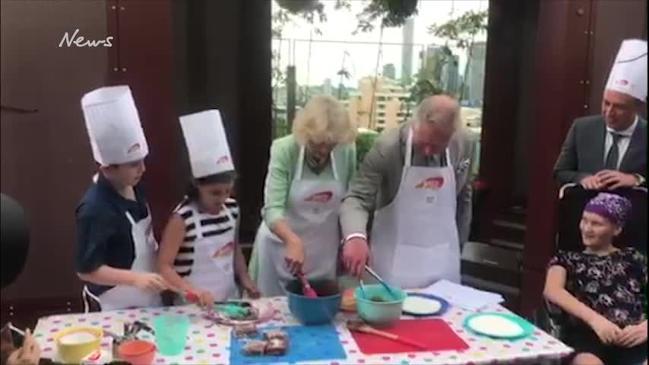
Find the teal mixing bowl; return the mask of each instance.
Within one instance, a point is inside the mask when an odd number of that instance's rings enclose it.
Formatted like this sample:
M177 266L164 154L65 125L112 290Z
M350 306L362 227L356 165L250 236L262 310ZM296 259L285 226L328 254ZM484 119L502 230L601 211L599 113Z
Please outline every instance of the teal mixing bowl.
M289 283L286 288L288 293L288 302L290 313L304 325L317 325L330 323L333 320L340 309L342 295L341 294L337 282L328 280L318 281L309 281L310 285L318 294L318 298L308 298L302 294L302 286L300 281L296 280Z
M357 311L361 319L374 326L388 326L400 319L402 313L403 303L408 295L402 290L391 286L390 288L394 296L387 291L383 285L379 284L372 284L368 285L364 285L364 295L359 286L355 291L355 296L357 304Z

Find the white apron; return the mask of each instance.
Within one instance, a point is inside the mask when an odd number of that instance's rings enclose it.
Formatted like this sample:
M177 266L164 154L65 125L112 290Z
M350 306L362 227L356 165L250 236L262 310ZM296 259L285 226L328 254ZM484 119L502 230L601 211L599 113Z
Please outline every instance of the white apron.
M89 296L101 305L101 311L106 311L140 307L154 307L162 305L160 294L156 292L145 291L135 287L118 285L112 288L97 297L85 286L83 292L85 311L89 311L88 303L87 301ZM150 209L148 216L137 223L130 213L126 212L125 214L131 225L131 233L134 244L135 253L135 257L130 270L137 272L156 272L156 267L155 262L158 245L153 234L151 214Z
M185 278L193 287L203 290L210 291L216 301L220 301L235 298L238 294L235 278L234 267L236 228L236 221L232 216L228 208L223 206L230 222L234 222L234 228L220 235L205 237L200 227L200 214L194 214L192 217L196 228L196 239L193 243L194 251L193 264L191 274Z
M289 226L302 241L304 245L305 261L303 268L303 272L308 279L335 279L336 274L338 251L340 240L339 215L339 209L345 190L343 183L339 181L333 151L330 156L330 160L334 179L326 181L302 179L305 154L305 148L301 147L296 169L296 173L289 189L289 194L285 216ZM262 222L257 234L256 242L259 246L259 260L258 287L263 296L277 296L286 294L285 285L296 278L286 268L285 259L286 245Z
M454 170L447 149L446 154L447 167L420 167L412 166L412 130L410 130L407 141L405 159L401 182L396 196L390 204L376 211L371 233L371 263L376 272L390 283L406 289L421 288L428 286L438 280L445 279L460 283L460 249L456 219L456 186Z

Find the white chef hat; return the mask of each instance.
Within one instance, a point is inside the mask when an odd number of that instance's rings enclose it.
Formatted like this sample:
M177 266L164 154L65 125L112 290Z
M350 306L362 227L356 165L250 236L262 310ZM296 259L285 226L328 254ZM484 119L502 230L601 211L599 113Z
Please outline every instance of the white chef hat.
M112 86L96 89L84 95L81 100L82 109L95 160L100 164L104 166L127 163L143 159L148 153L148 147L131 92L129 86Z
M618 52L606 85L606 89L620 92L631 96L644 102L647 95L647 41L636 39L629 39L623 41Z
M231 156L226 134L222 122L221 116L219 110L207 110L205 111L179 117L180 122L188 150L192 173L194 178L200 178L220 173L235 170Z

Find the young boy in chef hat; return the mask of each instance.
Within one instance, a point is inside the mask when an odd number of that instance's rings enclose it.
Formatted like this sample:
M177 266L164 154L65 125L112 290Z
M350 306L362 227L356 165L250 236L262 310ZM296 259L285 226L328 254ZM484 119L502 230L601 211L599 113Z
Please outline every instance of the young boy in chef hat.
M155 272L155 263L157 244L152 232L151 215L140 182L145 170L144 160L148 153L148 147L129 86L101 87L84 95L81 103L95 161L99 164L99 171L76 210L77 242L76 264L79 277L87 283L83 293L86 310L94 302L103 310L158 306L161 302L159 292L170 288L165 280Z
M238 293L236 282L252 297L259 297L258 290L248 274L246 262L237 240L239 210L237 202L229 196L236 176L219 110L208 110L180 117L180 122L188 150L193 178L186 196L173 213L164 232L158 262L160 272L166 280L183 292L196 294L202 306L211 306L213 302L235 297Z

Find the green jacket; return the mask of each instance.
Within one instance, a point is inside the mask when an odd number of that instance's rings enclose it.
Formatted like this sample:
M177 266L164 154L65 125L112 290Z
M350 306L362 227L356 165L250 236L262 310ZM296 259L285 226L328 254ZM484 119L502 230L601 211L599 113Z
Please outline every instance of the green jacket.
M264 189L264 204L261 214L264 223L271 227L280 219L284 217L289 195L289 190L296 172L297 163L299 158L300 147L292 134L275 140L272 144L269 164ZM338 178L343 182L346 190L356 170L356 144L338 145L333 151ZM249 265L249 270L253 280L257 279L257 246L255 243ZM329 179L333 177L330 169L318 175L308 176L314 179ZM305 174L308 168L304 164Z

